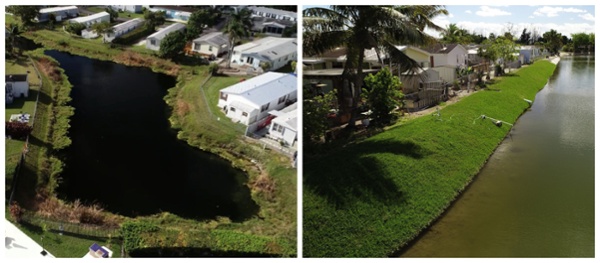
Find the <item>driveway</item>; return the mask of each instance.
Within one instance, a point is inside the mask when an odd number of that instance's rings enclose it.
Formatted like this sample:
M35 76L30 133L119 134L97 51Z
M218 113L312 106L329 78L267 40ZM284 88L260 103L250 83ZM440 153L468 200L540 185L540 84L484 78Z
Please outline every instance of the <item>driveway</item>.
M47 253L45 257L41 253L42 247L10 222L5 219L5 244L6 252L5 257L12 258L54 258L53 254Z

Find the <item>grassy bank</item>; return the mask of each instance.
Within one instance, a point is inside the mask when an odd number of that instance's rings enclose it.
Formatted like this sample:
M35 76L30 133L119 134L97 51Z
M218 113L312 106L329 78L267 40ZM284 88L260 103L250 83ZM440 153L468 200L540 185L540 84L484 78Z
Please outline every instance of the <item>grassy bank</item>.
M173 127L179 130L178 137L191 145L219 155L231 161L233 166L243 170L248 174L248 185L251 189L252 197L260 207L259 217L248 220L242 223L236 223L213 221L204 225L216 225L216 229L227 229L232 235L251 234L255 236L258 243L253 242L247 243L248 247L238 250L248 252L249 248L263 243L259 250L252 252L271 254L280 254L284 256L290 256L295 254L296 235L296 170L290 167L290 161L288 157L273 153L268 149L264 150L261 145L256 145L245 142L242 138L245 127L230 121L217 107L218 91L223 88L239 82L242 77L213 77L206 81L207 75L203 73L199 75L179 76L177 87L171 89L165 99L173 109L173 113L170 119ZM222 242L216 242L209 247L221 251ZM204 235L209 240L216 240L220 235L215 236L211 237ZM202 236L202 230L198 235Z
M253 200L261 207L258 216L240 223L221 218L204 221L191 220L179 217L166 212L146 217L130 218L126 221L145 222L157 228L151 232L136 232L125 238L135 240L140 247L124 246L131 255L144 255L145 249L154 247L167 248L180 247L212 250L224 255L239 253L250 255L295 256L296 249L296 170L291 168L289 158L262 149L262 145L248 144L242 137L245 128L226 119L216 106L218 90L238 81L240 78L219 77L210 79L205 85L207 67L194 62L183 61L181 65L157 57L139 47L127 47L111 48L110 45L71 36L60 30L44 30L25 32L24 36L48 48L101 60L113 61L124 65L148 67L154 71L178 77L177 86L169 90L165 100L172 108L171 125L178 131L178 138L187 142L192 146L217 154L231 162L233 166L247 172ZM49 250L57 256L63 252ZM184 238L178 238L179 233L186 233ZM39 168L43 170L44 166L40 163ZM66 249L58 245L56 249ZM32 171L38 171L32 165Z
M484 91L479 92L441 110L441 118L426 116L412 120L363 141L351 145L327 155L305 156L304 183L304 223L303 245L304 255L310 257L380 257L389 256L415 237L441 214L470 182L509 131L510 126L496 127L489 119L481 120L478 116L485 115L513 124L529 105L523 99L533 100L537 92L543 87L556 66L546 61L539 61L508 76Z

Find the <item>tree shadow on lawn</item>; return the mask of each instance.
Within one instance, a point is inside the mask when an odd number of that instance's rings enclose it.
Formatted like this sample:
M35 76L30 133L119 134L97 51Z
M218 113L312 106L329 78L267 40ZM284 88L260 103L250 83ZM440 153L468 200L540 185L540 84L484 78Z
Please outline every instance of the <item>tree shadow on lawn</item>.
M388 139L377 141L366 141L347 147L340 151L310 164L313 167L305 167L304 186L318 195L325 197L329 202L338 208L342 208L348 205L359 201L364 202L382 202L386 204L397 204L404 201L404 195L398 188L395 181L387 175L389 171L381 161L372 154L386 154L401 155L416 159L421 159L427 154L423 148L412 142L405 142Z

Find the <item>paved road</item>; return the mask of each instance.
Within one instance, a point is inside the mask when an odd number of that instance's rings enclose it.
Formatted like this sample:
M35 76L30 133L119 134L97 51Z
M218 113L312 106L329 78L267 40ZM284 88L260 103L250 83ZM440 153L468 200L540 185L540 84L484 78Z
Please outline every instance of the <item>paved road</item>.
M5 230L5 257L10 258L54 258L54 256L49 253L46 254L46 256L41 255L42 247L38 244L9 221L5 219L5 224L4 222Z

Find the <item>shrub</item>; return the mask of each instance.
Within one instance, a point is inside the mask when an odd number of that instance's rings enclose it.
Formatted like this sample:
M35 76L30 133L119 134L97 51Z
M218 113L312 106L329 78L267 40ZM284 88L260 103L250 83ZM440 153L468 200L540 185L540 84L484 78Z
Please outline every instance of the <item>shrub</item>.
M10 214L13 220L18 223L21 221L24 211L23 210L15 200L10 206Z
M218 74L219 66L218 64L213 62L209 65L208 72L213 76L219 75Z
M112 43L124 45L128 45L131 44L148 35L154 31L150 28L143 26L140 27L135 29L134 30L127 33L116 38L112 41Z
M12 122L6 122L6 126L5 124L6 130L5 129L6 135L7 135L17 139L23 139L29 135L32 131L33 127L28 125L27 123L17 122L19 121L14 121Z
M150 223L145 222L141 221L133 222L135 221L124 222L121 228L121 235L123 238L123 246L125 251L130 252L136 249L143 247L143 240L141 234L149 232L155 232L159 230L159 227Z

